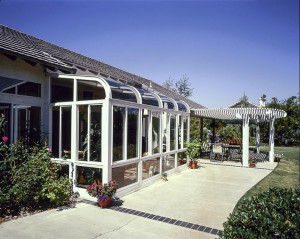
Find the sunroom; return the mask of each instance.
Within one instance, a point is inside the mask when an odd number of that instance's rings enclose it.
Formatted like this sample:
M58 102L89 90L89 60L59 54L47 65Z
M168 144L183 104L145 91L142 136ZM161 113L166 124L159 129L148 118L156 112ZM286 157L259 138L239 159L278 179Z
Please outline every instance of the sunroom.
M50 87L49 129L50 133L49 145L52 149L53 160L63 164L65 171L72 178L74 190L87 197L85 190L87 185L97 181L105 183L111 180L116 180L119 186L118 195L122 195L147 185L160 178L162 173L166 172L171 174L185 168L179 164L181 152L185 151L184 144L189 141L189 119L190 111L189 107L185 102L173 99L155 92L149 88L138 88L98 76L83 76L58 74L50 79Z

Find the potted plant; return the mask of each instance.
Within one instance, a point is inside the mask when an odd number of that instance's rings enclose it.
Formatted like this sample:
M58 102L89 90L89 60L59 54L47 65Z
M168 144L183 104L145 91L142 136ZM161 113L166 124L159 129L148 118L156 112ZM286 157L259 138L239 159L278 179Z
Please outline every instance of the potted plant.
M256 167L256 159L252 158L250 158L248 162L249 163L249 167Z
M113 180L103 184L95 182L91 185L88 185L87 187L87 191L90 196L95 197L96 197L100 207L102 208L109 207L111 203L112 199L112 198L115 194L117 190L118 186L116 182L116 181Z
M187 147L186 153L190 160L189 165L190 168L194 169L198 168L197 162L196 159L198 156L202 146L201 142L198 140L194 140L194 141L187 143L186 147Z
M167 177L167 173L165 172L163 173L162 174L162 178L164 181L168 181Z
M179 166L182 165L186 164L186 152L185 151L183 152L178 153L178 155L179 161L178 159Z
M278 164L283 156L283 154L274 154L274 162L278 162Z

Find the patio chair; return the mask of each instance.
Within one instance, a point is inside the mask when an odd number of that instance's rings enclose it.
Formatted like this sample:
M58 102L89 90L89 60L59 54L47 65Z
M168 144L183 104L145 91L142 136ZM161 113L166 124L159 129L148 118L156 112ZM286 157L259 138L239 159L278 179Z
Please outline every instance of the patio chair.
M202 145L199 155L200 158L203 158L208 157L209 159L211 158L212 148L212 144L208 142L204 142Z
M212 149L211 153L210 160L215 160L222 161L222 144L220 143L216 143L212 145Z

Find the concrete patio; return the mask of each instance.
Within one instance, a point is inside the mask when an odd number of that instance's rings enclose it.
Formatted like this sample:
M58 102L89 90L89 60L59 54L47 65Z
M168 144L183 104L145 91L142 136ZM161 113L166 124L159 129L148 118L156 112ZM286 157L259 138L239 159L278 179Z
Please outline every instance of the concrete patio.
M216 238L215 232L223 229L223 224L242 195L258 182L270 173L277 163L262 163L256 168L239 167L235 165L211 163L207 160L200 160L201 168L194 170L188 169L169 177L169 181L160 181L120 199L124 202L120 206L110 209L101 209L94 203L78 202L75 208L68 208L61 210L55 209L0 224L0 238L37 238L41 239L56 238L78 238L82 239L97 238L151 238L155 237L162 238Z

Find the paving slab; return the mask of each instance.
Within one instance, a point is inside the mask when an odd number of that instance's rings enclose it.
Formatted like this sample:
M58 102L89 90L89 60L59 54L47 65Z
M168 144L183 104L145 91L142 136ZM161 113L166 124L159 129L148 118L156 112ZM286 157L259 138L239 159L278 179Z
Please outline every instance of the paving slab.
M55 209L13 220L0 224L0 238L11 239L33 239L70 238L74 239L119 238L176 238L217 238L216 233L223 228L222 224L232 211L239 198L254 185L272 171L271 169L255 169L211 164L200 161L201 168L193 170L188 169L169 177L168 181L159 181L150 186L121 198L123 202L122 206L109 209L100 209L95 202L86 203L82 201L73 208L66 208L62 210Z

